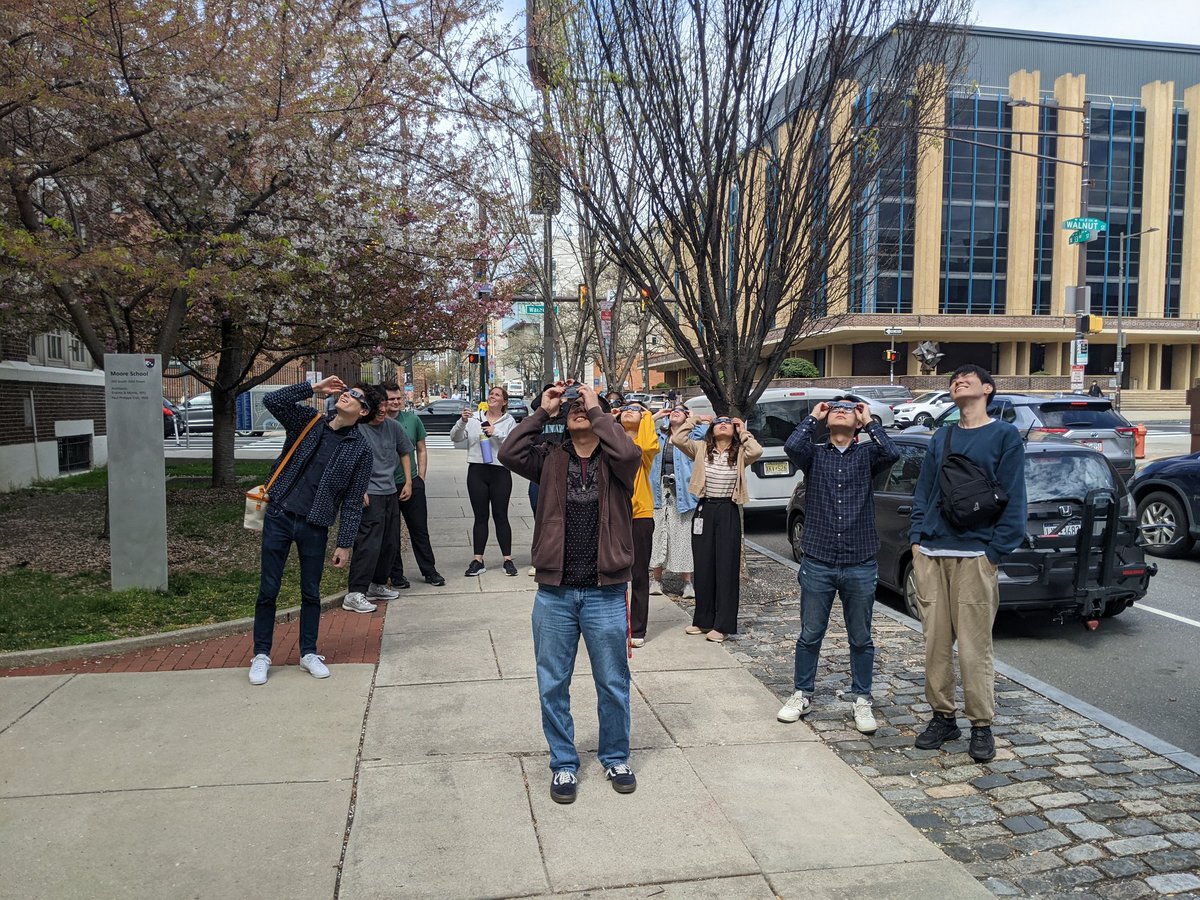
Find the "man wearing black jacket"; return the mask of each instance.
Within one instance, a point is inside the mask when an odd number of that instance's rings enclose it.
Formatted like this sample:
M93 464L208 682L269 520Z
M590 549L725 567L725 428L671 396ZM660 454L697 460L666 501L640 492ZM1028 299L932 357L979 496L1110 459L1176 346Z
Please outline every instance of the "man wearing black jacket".
M632 539L632 495L641 455L591 387L573 385L566 416L566 439L561 444L538 441L545 424L559 413L566 387L554 386L544 392L538 409L523 420L500 447L499 462L539 485L532 553L539 588L534 603L532 622L543 729L550 749L551 797L557 803L571 803L576 799L579 758L575 745L569 693L580 634L586 642L598 699L599 731L598 759L617 793L632 793L637 781L628 763L630 742L627 589L634 557Z

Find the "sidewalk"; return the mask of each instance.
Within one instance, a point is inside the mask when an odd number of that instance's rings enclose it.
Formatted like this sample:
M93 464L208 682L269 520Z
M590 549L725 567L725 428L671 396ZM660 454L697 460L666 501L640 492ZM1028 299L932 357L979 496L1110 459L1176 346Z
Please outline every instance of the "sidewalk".
M900 815L805 724L776 723L777 699L723 647L683 635L688 616L666 597L653 598L650 633L633 660L633 756L640 786L633 796L613 793L596 762L595 696L582 647L574 689L577 742L584 757L578 802L568 807L550 802L546 746L541 732L529 621L534 585L525 572L532 524L521 481L511 505L519 578L504 576L490 547L486 575L467 580L470 523L462 453L438 452L429 484L433 540L447 585L439 589L418 582L387 609L378 664L334 664L332 678L318 682L293 666L276 666L266 687L248 685L244 660L209 655L236 668L0 678L0 851L6 863L0 898L207 897L216 898L535 897L579 891L615 897L924 897L932 884L946 898L989 897L990 893Z

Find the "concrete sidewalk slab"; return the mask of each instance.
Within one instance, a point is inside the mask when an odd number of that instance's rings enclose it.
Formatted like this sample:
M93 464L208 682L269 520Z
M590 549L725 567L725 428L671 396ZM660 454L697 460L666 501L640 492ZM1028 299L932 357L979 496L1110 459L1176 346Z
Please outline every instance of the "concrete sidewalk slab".
M0 679L0 734L2 732L44 700L69 679L69 674L58 676L17 676Z
M376 677L376 686L402 685L473 681L492 681L500 676L490 631L486 629L458 629L448 631L384 634L381 646L381 658Z
M529 591L481 596L478 591L451 591L452 583L443 588L424 586L429 590L404 592L400 599L392 601L384 625L384 635L406 633L443 632L460 628L477 629L506 628L529 631L534 594Z
M364 764L403 764L434 758L458 758L479 755L544 753L546 744L542 728L536 681L530 679L513 679L501 681L378 687L374 694L362 752ZM571 692L576 741L580 753L595 750L599 743L595 688L589 676L574 679ZM635 691L631 699L631 746L636 748L669 747L674 744L646 702ZM414 728L412 723L427 723L426 727Z
M940 860L946 857L887 804L824 744L812 742L696 747L683 751L709 792L735 826L765 873L837 868L853 864L855 853L874 864Z
M680 749L668 748L636 752L633 761L639 780L637 792L627 795L617 794L606 781L601 766L592 754L582 757L577 803L566 807L553 802L549 795L548 757L531 757L523 761L530 783L530 801L553 891L566 891L756 874L760 868L715 799L705 788Z
M633 887L593 890L532 897L526 900L569 900L573 898L587 898L591 900L643 900L649 896L658 900L779 900L766 878L760 875L747 876L737 876L696 881L682 881Z
M373 665L335 666L333 677L318 681L296 667L274 668L266 686L250 686L244 669L198 670L148 674L77 675L0 736L0 797L275 781L319 781L352 777Z
M959 900L989 900L995 896L981 885L958 864L948 859L897 864L873 865L868 851L856 852L848 848L844 867L773 874L768 877L777 895L784 898L809 898L813 900L927 900L932 895Z
M286 900L333 896L352 782L336 782L208 787L186 790L142 790L0 800L0 845L3 849L4 878L0 878L0 899L13 900L40 898L127 900L134 897Z
M548 890L519 760L509 757L419 763L407 766L364 769L360 777L356 820L347 849L340 893L341 900L410 897L446 898L520 896Z
M683 747L710 745L817 741L817 737L807 726L782 724L775 719L778 703L751 674L739 668L669 672L640 672L635 677L636 685L677 745Z

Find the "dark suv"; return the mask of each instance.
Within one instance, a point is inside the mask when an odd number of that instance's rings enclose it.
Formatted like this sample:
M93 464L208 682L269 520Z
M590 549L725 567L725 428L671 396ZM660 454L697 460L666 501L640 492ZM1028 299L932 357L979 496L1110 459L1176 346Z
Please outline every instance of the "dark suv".
M1025 444L1025 479L1028 497L1027 535L1021 546L1001 559L999 570L1000 604L1004 610L1047 610L1073 613L1086 620L1117 615L1145 594L1157 567L1147 564L1140 544L1132 497L1108 460L1097 451L1071 443L1032 442ZM910 430L894 437L901 457L875 480L875 512L881 547L878 557L880 583L902 595L909 614L919 618L911 572L911 546L908 537L915 487L932 435L926 430ZM788 530L794 556L799 560L805 508L804 483L799 483L788 506Z
M1017 394L997 394L988 405L988 414L1010 422L1019 429L1026 441L1070 441L1103 452L1124 480L1129 481L1137 467L1134 452L1135 428L1114 409L1110 400L1073 394L1051 397ZM935 428L959 422L959 413L957 406L952 406L934 420L930 427Z
M1200 452L1191 455L1157 460L1149 463L1130 481L1128 487L1136 502L1141 532L1146 545L1146 551L1157 556L1176 558L1186 556L1200 537Z

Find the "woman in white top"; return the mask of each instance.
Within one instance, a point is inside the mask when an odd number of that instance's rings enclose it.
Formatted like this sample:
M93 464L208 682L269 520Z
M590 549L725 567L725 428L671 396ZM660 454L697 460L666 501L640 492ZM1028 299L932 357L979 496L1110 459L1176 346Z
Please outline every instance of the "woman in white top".
M517 423L507 411L508 395L504 388L497 386L489 391L486 410L474 411L469 408L463 410L461 419L452 428L450 436L458 448L466 447L468 454L467 489L474 515L473 536L474 558L465 572L466 576L476 576L485 571L484 553L489 533L488 519L489 509L496 528L497 539L504 559L503 568L507 575L516 576L517 571L511 555L512 533L507 514L512 487L511 472L499 463L499 448Z
M745 478L745 469L762 455L762 448L741 419L724 416L715 417L690 415L683 427L671 433L670 442L695 461L688 490L700 500L693 517L692 544L695 571L693 579L696 601L692 625L685 630L690 634L707 633L708 641L723 642L726 636L737 632L742 542L740 508L748 499ZM711 423L703 440L691 439L691 432L701 421Z

